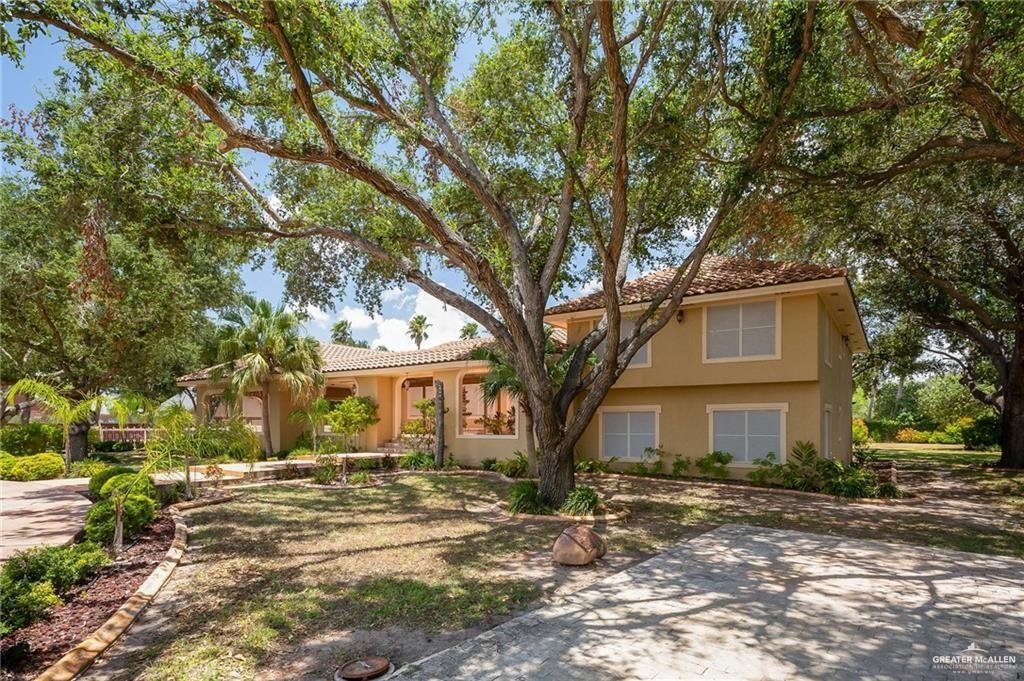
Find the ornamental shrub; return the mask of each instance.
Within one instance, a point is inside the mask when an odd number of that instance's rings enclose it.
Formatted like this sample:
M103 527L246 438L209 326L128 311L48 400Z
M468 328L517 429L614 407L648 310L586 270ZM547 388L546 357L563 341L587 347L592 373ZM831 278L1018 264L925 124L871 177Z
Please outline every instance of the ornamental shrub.
M316 463L311 472L311 477L314 483L319 484L326 485L334 483L338 478L342 471L341 467L334 457L329 455L319 455L316 459Z
M18 459L7 452L3 451L0 451L0 479L11 479L10 476L11 469Z
M991 414L987 414L977 418L970 426L963 428L962 437L965 448L971 450L983 450L995 447L999 445L1001 430L1001 422L998 416Z
M3 572L13 580L31 583L45 581L51 584L56 594L64 594L73 586L95 573L98 569L110 563L110 559L100 545L87 541L79 544L35 548L20 552L11 557L3 566Z
M525 454L520 451L516 451L511 459L497 461L494 465L494 470L508 477L515 478L526 477L529 473L529 463Z
M672 477L683 477L689 472L690 464L691 464L690 460L680 455L676 455L672 463L671 470Z
M482 470L487 471L494 471L497 463L497 458L484 458L480 464Z
M61 603L60 598L54 593L52 585L48 582L32 583L12 580L5 574L0 574L0 635L5 635L10 632L25 626L45 616L49 609Z
M524 480L514 483L510 489L507 499L509 513L516 514L524 513L529 514L550 514L550 509L542 502L537 484L531 480Z
M928 444L957 444L961 442L958 439L942 430L937 430L928 434Z
M25 425L17 424L9 424L0 429L0 449L16 456L23 456L48 451L61 451L64 447L63 430L58 427L44 423L33 422Z
M823 491L838 497L852 498L878 497L878 481L875 472L868 468L860 468L846 467L839 461L824 459L822 460L832 462L831 471L827 473Z
M946 425L943 431L952 438L957 443L963 443L963 431L973 425L975 421L975 419L971 417L960 417L955 421Z
M901 498L903 494L902 490L895 484L890 481L885 481L878 486L877 492L877 496L881 498Z
M907 427L899 430L896 435L896 441L902 443L914 443L921 444L928 443L929 433L911 428Z
M869 439L869 430L864 420L862 419L854 419L852 423L852 442L856 445L862 445L867 443Z
M584 473L598 473L603 474L609 472L611 464L615 463L619 457L611 457L604 461L592 459L583 459L576 462L575 468L577 472Z
M435 468L435 459L432 453L424 451L417 451L408 453L402 456L399 461L400 468L408 470L431 470Z
M64 460L61 454L54 452L43 453L20 457L10 466L7 478L13 480L24 481L45 480L63 477L64 473Z
M584 485L580 485L570 491L559 512L567 515L582 516L589 516L594 515L600 506L600 500L596 491L591 487Z
M362 471L358 471L349 476L348 480L350 484L356 485L363 484L367 484L370 480L370 474L366 470Z
M86 458L79 461L72 462L71 467L71 477L91 477L111 467L112 465L97 458Z
M763 486L770 486L779 482L782 476L782 466L776 462L775 455L773 452L769 452L762 458L758 458L753 461L754 469L747 473L747 478L756 485Z
M695 463L698 471L702 477L709 479L713 477L723 479L728 476L727 465L732 461L733 457L731 453L718 451L713 451L697 459Z
M880 420L864 421L869 433L869 439L875 442L892 442L896 440L896 435L900 428L900 424L896 421L891 419L878 419Z
M115 505L110 499L97 502L92 506L87 514L85 524L85 531L87 538L91 541L99 543L108 543L113 539L115 520ZM139 533L155 516L156 502L152 499L143 495L131 494L125 498L122 517L124 535L126 539Z
M131 473L123 473L110 478L102 485L99 495L100 499L110 499L116 490L129 495L142 495L155 501L158 496L154 485L147 476L133 472Z
M92 475L88 484L89 495L94 499L99 498L102 487L108 480L118 475L129 473L136 473L133 469L122 466L112 466Z

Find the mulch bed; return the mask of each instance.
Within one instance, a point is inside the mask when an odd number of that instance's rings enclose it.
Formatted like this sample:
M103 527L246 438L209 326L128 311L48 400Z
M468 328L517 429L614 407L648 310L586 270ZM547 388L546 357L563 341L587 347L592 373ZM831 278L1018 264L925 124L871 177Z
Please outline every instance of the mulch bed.
M31 679L51 665L105 622L141 585L164 557L174 537L175 523L168 513L162 511L132 545L124 550L117 562L102 569L94 580L75 588L63 597L64 604L53 609L49 616L0 639L0 678L7 680Z

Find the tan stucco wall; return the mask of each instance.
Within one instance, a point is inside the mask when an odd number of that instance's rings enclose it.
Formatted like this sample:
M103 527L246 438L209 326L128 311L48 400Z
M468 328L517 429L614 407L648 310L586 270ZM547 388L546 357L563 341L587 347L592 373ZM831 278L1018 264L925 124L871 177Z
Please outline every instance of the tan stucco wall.
M466 367L431 372L415 371L399 375L379 376L356 376L359 394L369 396L377 401L380 421L363 435L360 444L364 449L375 449L388 440L396 439L401 432L398 416L401 412L399 399L401 383L407 378L430 376L443 383L447 411L445 415L445 438L447 450L459 464L466 466L478 466L483 459L490 458L502 459L511 457L516 450L525 450L525 432L520 425L516 436L485 437L467 437L458 433L460 405L458 383L460 376L468 372Z
M852 455L852 363L851 354L838 328L828 314L824 305L819 302L819 328L818 339L820 350L821 435L818 442L823 442L824 434L824 415L826 407L831 407L831 451L834 458L849 462ZM819 449L824 454L824 446Z
M628 369L607 396L605 405L660 405L660 442L668 451L692 458L703 456L709 449L707 404L787 403L786 426L786 452L796 440L810 440L820 447L824 428L824 404L832 405L832 451L836 457L848 460L850 448L851 359L837 328L833 329L830 348L826 350L826 324L832 323L817 293L779 294L781 355L778 359L705 363L702 359L705 306L685 306L683 322L672 320L652 339L651 366ZM448 410L445 420L447 448L459 464L475 467L485 458L504 459L525 448L525 434L521 420L515 437L476 437L459 435L459 376L478 367L466 366L440 367L431 373L426 371L345 377L356 381L358 394L372 397L378 404L380 422L361 436L360 448L371 450L399 435L397 392L405 378L431 375L443 382ZM276 448L290 447L302 428L287 421L291 406L285 391L272 394L271 430ZM598 419L594 419L577 447L578 457L598 457ZM591 320L568 322L569 343L577 341L590 327ZM832 360L831 368L825 364L826 351ZM749 469L737 466L737 477ZM208 388L199 386L200 400Z
M629 368L615 385L622 388L659 386L741 384L757 382L804 381L817 379L818 343L814 332L818 324L818 295L813 293L775 296L781 306L780 326L781 354L780 359L704 363L703 348L705 306L684 306L684 317L681 323L673 319L651 339L650 367ZM567 329L569 343L576 343L591 327L593 320L569 322ZM760 298L747 298L744 302L754 301Z
M736 404L785 403L787 410L784 415L785 445L787 453L796 440L820 441L820 421L818 416L819 398L818 384L813 381L795 383L768 383L713 386L664 387L612 389L602 406L630 406L647 405L661 407L658 422L658 442L669 454L670 460L676 453L690 459L698 458L710 451L708 404ZM588 427L576 448L577 459L598 459L600 451L599 428L600 411ZM744 477L750 466L731 465L734 477ZM618 468L627 467L628 463L617 463Z

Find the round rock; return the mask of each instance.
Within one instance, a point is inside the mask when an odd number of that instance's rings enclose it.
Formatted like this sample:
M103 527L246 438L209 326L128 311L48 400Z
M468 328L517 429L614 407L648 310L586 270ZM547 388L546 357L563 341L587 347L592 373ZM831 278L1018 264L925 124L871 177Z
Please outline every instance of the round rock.
M604 556L606 549L606 543L604 539L589 527L581 525L574 525L565 528L554 542L553 549L553 560L559 564L571 566L581 566L590 564L596 559Z

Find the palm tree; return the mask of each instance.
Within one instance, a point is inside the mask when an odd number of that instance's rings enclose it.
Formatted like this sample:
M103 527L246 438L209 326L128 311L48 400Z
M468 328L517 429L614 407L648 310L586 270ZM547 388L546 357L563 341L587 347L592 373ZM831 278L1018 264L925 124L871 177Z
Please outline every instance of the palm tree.
M463 340L475 339L479 337L479 325L474 322L466 322L460 330L460 339Z
M422 314L417 314L409 320L407 335L412 339L416 346L417 350L421 349L422 342L428 338L427 330L431 325L427 320L426 316Z
M76 401L65 395L61 388L37 379L25 378L16 382L7 392L7 403L12 406L16 396L24 396L45 407L53 418L61 424L64 436L65 475L69 475L72 457L71 426L84 424L88 426L97 412L110 400L102 395L88 395Z
M347 345L351 345L354 340L352 333L351 322L348 320L340 319L332 325L331 336L332 342Z
M370 349L368 341L355 339L352 333L352 326L349 320L339 319L332 327L331 337L333 343L341 344L349 346Z
M302 403L312 398L324 382L320 368L322 362L318 342L314 337L303 335L300 318L282 306L273 307L268 301L245 296L239 309L224 315L229 325L229 337L220 343L220 353L223 363L214 373L215 381L230 372L230 380L224 394L233 404L240 404L249 390L258 389L261 396L263 449L268 456L274 452L270 424L270 407L271 385L276 379L289 388L294 401Z
M331 404L324 397L318 397L310 402L307 407L301 407L292 411L290 415L290 421L297 423L302 423L307 424L310 428L312 444L312 449L314 454L318 454L318 448L317 444L318 432L323 426L326 420L327 415L331 410Z

